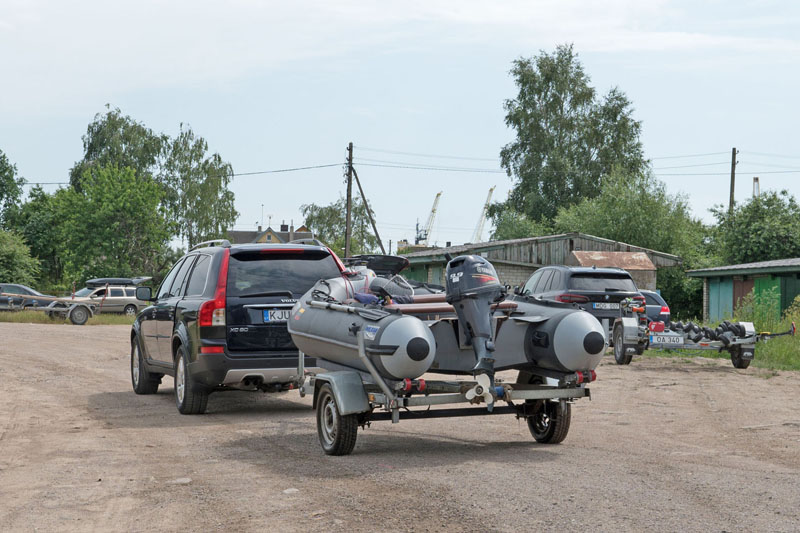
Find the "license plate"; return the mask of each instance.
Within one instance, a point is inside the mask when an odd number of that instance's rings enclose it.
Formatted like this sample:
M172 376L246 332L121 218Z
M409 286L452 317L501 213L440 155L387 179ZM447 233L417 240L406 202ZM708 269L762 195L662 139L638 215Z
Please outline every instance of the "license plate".
M684 344L684 337L679 335L650 335L650 344L672 344L679 345Z
M592 304L592 308L594 309L611 310L615 310L619 309L619 303L607 302L596 302Z
M281 322L286 322L290 317L291 309L275 309L271 310L263 310L263 318L264 322L274 322L272 323Z

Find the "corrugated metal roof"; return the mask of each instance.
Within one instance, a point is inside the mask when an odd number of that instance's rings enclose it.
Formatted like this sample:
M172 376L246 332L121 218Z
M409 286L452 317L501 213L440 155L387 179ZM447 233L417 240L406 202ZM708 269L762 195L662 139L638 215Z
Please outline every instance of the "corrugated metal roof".
M579 266L615 267L627 270L637 270L654 271L657 269L645 252L618 252L596 251L573 251L570 258L568 259L567 264L576 264Z
M491 241L480 243L470 243L442 248L438 248L409 253L400 255L410 258L417 258L443 256L446 252L454 256L469 252L476 253L493 249L501 248L505 246L523 243L544 242L560 240L565 240L571 238L580 238L592 240L603 243L616 244L623 246L628 246L678 262L682 259L678 256L625 243L578 232L572 232L570 233L495 241Z
M722 266L703 269L688 270L687 275L694 277L706 277L718 275L732 275L765 272L795 272L800 271L800 257L784 259Z

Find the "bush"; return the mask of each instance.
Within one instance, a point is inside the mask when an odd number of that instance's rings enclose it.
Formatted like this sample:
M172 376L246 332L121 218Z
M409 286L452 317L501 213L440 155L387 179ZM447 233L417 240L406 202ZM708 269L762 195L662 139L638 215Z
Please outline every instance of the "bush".
M0 281L7 283L16 283L28 285L33 285L37 276L39 269L39 262L31 256L30 250L21 237L12 232L4 231L0 231Z
M779 300L777 290L767 290L756 296L752 292L743 299L735 314L735 320L753 322L757 331L777 333L787 331L791 326L792 322L800 323L800 295L795 299L792 304L784 313L782 319L778 320ZM763 340L757 343L753 366L781 370L800 370L800 348L797 337L788 336Z

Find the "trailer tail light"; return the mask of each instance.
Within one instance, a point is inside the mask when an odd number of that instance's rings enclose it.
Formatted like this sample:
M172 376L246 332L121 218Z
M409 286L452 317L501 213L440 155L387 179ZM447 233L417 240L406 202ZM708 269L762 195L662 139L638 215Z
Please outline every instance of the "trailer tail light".
M214 299L205 302L200 306L198 321L200 327L217 326L226 326L226 320L225 316L226 306L226 291L230 249L225 249L218 277Z
M568 293L564 293L557 296L555 298L556 301L564 303L589 303L589 298L585 296L577 294Z
M650 331L657 332L664 332L665 329L665 325L663 321L654 321L649 324L649 327Z

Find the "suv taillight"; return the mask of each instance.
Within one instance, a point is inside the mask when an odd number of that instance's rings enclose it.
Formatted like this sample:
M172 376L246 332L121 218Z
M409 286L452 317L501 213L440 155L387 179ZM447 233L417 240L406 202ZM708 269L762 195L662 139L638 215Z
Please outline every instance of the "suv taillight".
M230 253L230 249L225 249L218 277L214 299L204 302L200 307L198 320L199 326L226 326L225 314L226 308L226 293L227 277Z
M670 308L667 306L662 306L661 309L661 313L668 314L670 313Z
M589 303L589 298L585 296L581 295L568 293L557 295L554 300L564 303Z

